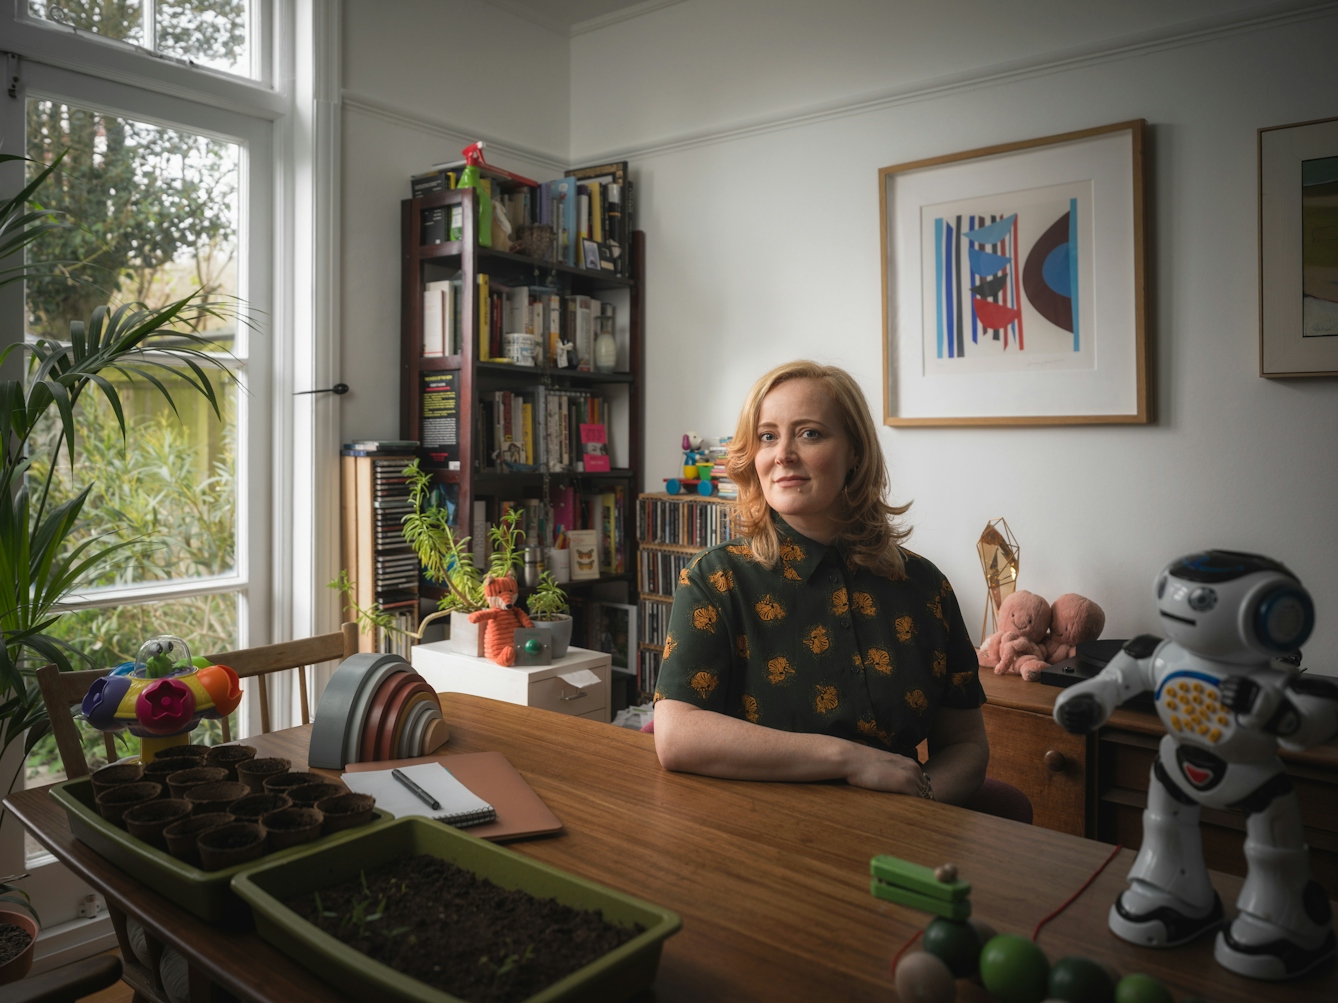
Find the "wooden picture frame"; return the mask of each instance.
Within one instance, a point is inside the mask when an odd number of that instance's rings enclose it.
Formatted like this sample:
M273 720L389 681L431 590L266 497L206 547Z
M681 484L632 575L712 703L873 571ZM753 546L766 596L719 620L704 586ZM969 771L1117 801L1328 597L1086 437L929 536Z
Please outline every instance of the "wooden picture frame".
M1272 378L1338 375L1338 240L1330 235L1338 232L1338 117L1264 128L1258 130L1259 188L1260 377Z
M883 309L884 424L895 426L975 426L1149 423L1151 414L1148 366L1144 177L1145 123L1142 119L904 163L879 170Z
M597 579L601 576L600 565L599 535L597 530L568 530L568 548L571 552L571 559L570 577L572 581Z

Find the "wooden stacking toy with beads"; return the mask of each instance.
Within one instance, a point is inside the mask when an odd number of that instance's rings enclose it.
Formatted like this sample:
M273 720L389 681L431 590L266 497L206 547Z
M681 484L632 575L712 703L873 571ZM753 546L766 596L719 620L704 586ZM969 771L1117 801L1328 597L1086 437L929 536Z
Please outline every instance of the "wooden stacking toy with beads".
M894 977L898 998L905 1003L954 1003L959 997L957 980L969 980L982 986L998 1003L1041 1003L1046 1000L1067 1003L1176 1003L1172 994L1157 978L1137 973L1121 977L1112 969L1086 957L1070 956L1051 963L1033 939L1010 934L998 934L989 924L970 918L970 885L959 878L956 866L948 863L932 868L882 854L870 861L871 891L878 898L936 914L923 932L923 950L904 952L896 962ZM979 989L974 989L966 998L979 999ZM1203 1003L1187 998L1180 1003Z

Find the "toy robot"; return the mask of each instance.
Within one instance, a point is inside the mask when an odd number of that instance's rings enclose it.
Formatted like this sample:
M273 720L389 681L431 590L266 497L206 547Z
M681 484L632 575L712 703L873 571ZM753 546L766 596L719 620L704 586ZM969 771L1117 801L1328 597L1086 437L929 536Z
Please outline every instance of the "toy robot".
M1145 690L1154 690L1158 714L1168 730L1152 768L1141 848L1128 877L1128 886L1111 908L1108 922L1113 933L1132 943L1157 947L1177 946L1218 928L1214 954L1219 964L1243 976L1272 981L1299 977L1335 955L1329 896L1310 873L1297 797L1276 750L1300 751L1338 735L1338 685L1329 680L1269 666L1295 659L1315 624L1310 594L1284 565L1264 556L1214 549L1173 561L1155 580L1158 611L1170 638L1135 637L1096 677L1062 691L1055 704L1054 719L1072 733L1088 733L1099 727L1123 701ZM1208 878L1199 830L1200 806L1245 813L1248 874L1237 901L1238 917L1223 927L1223 907Z

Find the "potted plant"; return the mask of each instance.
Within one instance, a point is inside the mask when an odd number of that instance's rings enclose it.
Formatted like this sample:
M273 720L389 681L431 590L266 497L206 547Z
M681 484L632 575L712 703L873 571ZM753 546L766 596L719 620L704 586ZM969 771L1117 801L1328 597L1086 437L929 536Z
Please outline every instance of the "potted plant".
M155 388L176 412L176 403L159 377L166 372L183 379L208 401L216 416L221 416L220 400L206 367L224 371L222 359L203 350L209 343L197 333L204 318L222 316L217 307L202 305L204 290L156 309L137 304L96 307L87 322L71 322L68 343L42 338L27 343L21 331L6 337L0 366L16 354L28 356L26 378L0 380L0 617L0 752L22 738L25 757L50 726L34 674L37 667L50 661L63 671L72 670L71 657L89 662L82 653L49 631L64 613L57 605L79 584L95 576L113 555L137 540L100 547L96 537L80 539L80 517L90 488L59 505L52 501L52 476L63 453L74 469L78 403L86 391L101 395L110 406L124 438L127 428L122 401L111 376L135 379ZM21 264L0 269L0 286L53 272L59 263L43 263L36 251L44 238L71 225L36 203L35 195L61 161L58 157L11 199L0 201L0 260L18 260ZM44 454L46 477L30 479L30 468L38 454ZM44 447L40 429L54 417L58 433ZM0 788L7 793L15 776L0 777ZM14 155L0 155L0 163L28 160Z
M40 927L40 920L27 893L14 886L11 882L27 875L18 875L0 880L0 986L25 978L32 966L35 943Z
M453 649L478 657L483 657L482 631L468 620L469 613L488 608L484 593L484 573L476 566L469 547L471 537L456 538L450 524L448 511L430 504L432 478L414 458L404 469L413 510L403 518L403 536L413 549L428 580L445 586L448 592L439 600L438 609L420 622L418 632L403 632L420 640L426 625L442 616L450 616L450 644ZM499 523L487 531L491 548L486 573L495 577L514 576L523 565L525 531L519 524L523 512L517 507L504 514ZM354 590L345 571L328 586L346 594L346 603L362 625L395 631L393 618L374 604L366 610L350 600Z
M552 656L554 660L564 657L571 640L573 622L566 594L552 574L544 570L535 592L528 599L526 605L535 626L550 631L552 644Z

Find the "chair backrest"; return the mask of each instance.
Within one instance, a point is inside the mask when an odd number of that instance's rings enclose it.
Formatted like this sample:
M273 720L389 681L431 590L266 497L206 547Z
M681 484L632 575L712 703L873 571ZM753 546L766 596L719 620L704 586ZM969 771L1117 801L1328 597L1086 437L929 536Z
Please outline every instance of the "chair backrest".
M264 676L274 672L296 669L298 674L302 725L310 723L309 699L307 693L306 667L321 662L344 659L358 653L359 636L357 623L345 622L339 631L308 638L207 656L213 663L230 666L241 679ZM261 731L266 734L272 729L268 691L263 680L258 688L261 714ZM231 741L228 722L225 718L221 721L224 741Z
M359 637L356 622L342 624L341 630L309 638L207 656L212 662L229 666L242 678L262 677L274 672L296 669L298 673L302 724L310 723L309 701L306 688L306 667L326 661L343 659L357 653ZM36 676L67 777L73 779L90 773L71 708L82 701L93 681L106 675L105 669L61 673L53 663L37 669ZM267 689L262 680L259 690L262 733L271 731L270 705ZM117 759L112 735L104 734L109 761ZM224 741L232 741L227 718L220 720Z

